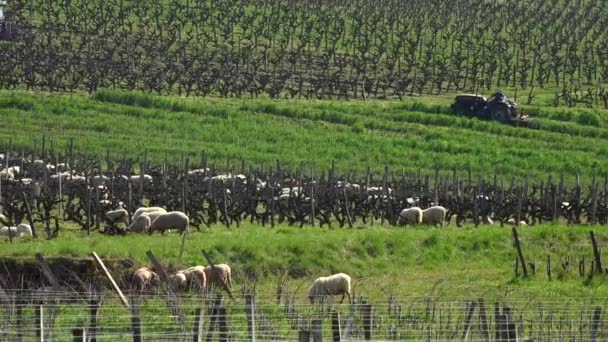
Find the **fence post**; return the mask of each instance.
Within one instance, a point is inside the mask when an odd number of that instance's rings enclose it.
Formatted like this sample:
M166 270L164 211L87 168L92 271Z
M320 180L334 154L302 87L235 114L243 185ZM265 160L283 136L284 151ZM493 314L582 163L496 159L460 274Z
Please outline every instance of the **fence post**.
M35 326L36 334L36 340L39 342L44 342L44 309L43 305L38 305L36 308L36 328Z
M95 342L98 328L99 314L101 307L102 302L100 298L94 298L90 300L90 318L89 333L88 342Z
M528 277L527 268L521 248L519 240L517 231L515 227L512 227L512 232L515 244L522 269L524 277Z
M362 313L362 319L364 335L364 339L367 341L371 341L372 337L372 316L373 312L372 305L370 304L365 304L361 307Z
M600 320L602 309L601 307L596 307L593 315L591 327L591 333L590 340L591 342L595 342L596 341L598 326Z
M73 337L73 341L76 342L87 342L87 338L86 331L84 328L76 328L72 330Z
M601 274L603 271L601 261L601 256L598 247L596 239L593 231L590 231L589 235L592 243L593 250L595 263L595 270L592 270L592 274L593 273Z
M313 342L322 342L323 340L322 325L322 320L320 319L315 319L311 321L312 333L312 338Z
M223 298L221 295L217 295L213 305L212 314L210 320L208 332L205 340L209 342L213 340L213 332L215 328L216 323L218 320L219 313L219 309L222 304Z
M221 342L225 342L229 341L229 332L227 322L227 318L226 309L223 305L218 308L218 315L219 337L219 341Z
M248 341L253 342L255 342L256 338L255 329L255 304L253 300L253 296L249 294L245 295L247 320L248 336Z
M298 333L298 342L309 342L310 340L310 331L306 330L300 330Z
M479 303L480 326L481 331L482 339L484 342L488 342L490 341L490 337L488 323L485 305L484 299L480 298L478 301Z
M463 341L467 341L468 339L471 327L472 320L476 306L476 302L469 302L467 305L465 317L465 324L463 333L462 338Z
M203 326L203 311L201 307L197 307L195 311L195 318L193 332L193 342L201 342L202 340Z
M138 296L131 296L131 301L130 305L131 311L131 324L133 335L133 342L143 342L142 329L142 324L139 309Z
M107 278L109 279L112 285L112 286L119 296L121 300L121 301L125 307L130 308L129 302L120 289L113 278L103 262L99 257L96 252L93 252L92 255L94 259L97 263L102 269Z
M332 335L333 339L331 339L335 342L340 342L341 340L341 333L340 316L339 312L335 311L333 311L331 317Z

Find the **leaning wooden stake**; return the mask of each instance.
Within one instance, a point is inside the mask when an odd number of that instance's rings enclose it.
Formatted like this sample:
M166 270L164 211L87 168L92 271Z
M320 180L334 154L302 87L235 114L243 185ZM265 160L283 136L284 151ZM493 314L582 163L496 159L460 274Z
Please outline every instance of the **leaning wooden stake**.
M515 227L513 227L512 230L515 246L517 250L518 255L522 269L523 273L523 276L526 277L528 276L527 268L523 254L521 249L520 242L519 240L517 231Z
M125 307L130 309L130 305L129 302L120 289L113 278L103 262L100 258L96 253L97 252L93 252L92 255L94 259L104 272L106 276L110 281L113 288L119 296L121 300L121 301Z
M595 264L595 268L592 272L599 274L601 274L603 269L602 267L601 260L601 255L599 251L596 239L593 231L590 231L590 234L589 234L593 249Z

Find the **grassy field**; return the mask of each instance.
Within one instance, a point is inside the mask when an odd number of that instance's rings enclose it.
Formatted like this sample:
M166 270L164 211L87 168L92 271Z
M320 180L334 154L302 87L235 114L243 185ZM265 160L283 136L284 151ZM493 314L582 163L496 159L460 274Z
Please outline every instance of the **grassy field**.
M588 235L590 226L577 226L571 227L547 225L518 229L524 253L528 262L536 262L537 274L525 280L514 277L514 263L516 255L510 228L491 227L458 229L452 226L440 229L427 227L411 229L379 227L361 227L350 229L297 228L279 225L275 229L246 225L236 229L217 227L189 235L183 259L185 265L206 264L200 250L210 251L212 259L232 265L237 286L249 286L257 279L261 293L269 298L273 298L277 280L283 275L288 275L288 287L293 291L299 288L296 298L304 302L307 285L315 277L327 273L345 272L353 275L355 292L373 300L384 300L389 294L404 298L428 296L444 299L459 299L469 296L484 296L490 299L506 297L513 300L534 299L556 300L562 296L582 297L608 296L607 290L600 279L591 281L578 275L578 260L585 257L587 271L593 255ZM165 263L176 267L181 239L178 234L152 235L105 236L94 233L90 236L80 231L67 230L60 238L48 241L43 239L3 244L0 256L30 257L39 252L49 257L56 256L83 257L94 251L105 257L128 257L140 264L149 264L145 252L150 249ZM546 256L552 256L552 280L548 280L546 273ZM596 228L596 236L602 246L608 239L608 234ZM570 257L571 267L567 272L563 270L562 263Z
M39 150L43 134L52 139L55 150L64 152L68 139L73 137L77 151L89 154L105 155L107 148L116 159L125 151L131 156L139 157L148 149L153 160L159 160L167 153L170 159L177 160L184 151L197 161L202 150L220 169L228 164L239 165L242 158L250 165L274 165L278 159L285 166L325 169L334 161L340 171L353 170L363 172L368 166L381 171L386 164L395 172L432 171L436 168L447 171L456 170L484 175L545 177L562 174L570 178L578 171L585 177L595 174L601 176L608 167L608 116L607 112L582 109L535 107L526 108L536 119L537 129L516 128L497 123L459 117L449 114L450 97L426 98L400 102L343 102L295 101L200 99L156 96L132 92L117 92L104 90L91 97L80 95L50 95L22 92L0 92L0 118L3 122L0 132L5 148L10 138L16 150L25 147L32 150L35 139Z

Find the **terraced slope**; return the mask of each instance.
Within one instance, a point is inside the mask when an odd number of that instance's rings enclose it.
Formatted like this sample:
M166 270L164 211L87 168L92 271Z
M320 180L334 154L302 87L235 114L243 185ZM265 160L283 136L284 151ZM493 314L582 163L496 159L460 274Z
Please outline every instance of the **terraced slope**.
M173 160L180 159L182 150L197 159L203 150L213 163L221 167L228 163L235 165L243 159L250 164L273 164L279 159L283 165L295 167L302 164L318 169L330 167L332 159L339 170L363 171L367 166L380 171L386 164L394 171L442 170L449 171L455 169L485 175L543 177L562 174L572 177L577 171L586 176L594 174L602 176L608 168L608 114L578 109L528 108L532 115L537 117L536 129L517 128L497 123L457 117L449 113L449 99L419 99L415 102L374 102L237 100L160 97L139 93L115 92L105 90L91 97L83 95L50 95L21 92L0 92L0 136L5 150L9 139L16 148L33 148L35 138L39 147L44 133L53 140L55 149L63 151L69 138L74 139L76 149L82 152L105 155L107 148L116 158L124 152L136 156L147 150L153 158L162 158L166 154Z

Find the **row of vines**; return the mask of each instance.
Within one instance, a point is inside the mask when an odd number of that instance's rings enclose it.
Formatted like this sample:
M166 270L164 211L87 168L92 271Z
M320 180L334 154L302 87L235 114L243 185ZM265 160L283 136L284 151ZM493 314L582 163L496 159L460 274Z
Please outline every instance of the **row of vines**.
M608 11L603 1L594 0L562 1L533 0L516 2L459 0L449 1L358 0L354 1L191 0L134 1L130 0L78 1L11 0L8 9L21 28L17 42L3 42L0 57L4 62L0 68L0 88L24 87L52 91L95 90L102 87L115 87L185 95L258 96L301 98L399 98L415 94L455 91L481 91L504 87L528 89L528 102L534 101L534 88L554 87L555 104L608 105L608 95L604 82L608 77L607 39Z

